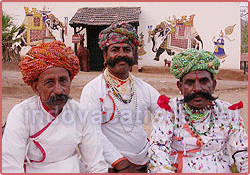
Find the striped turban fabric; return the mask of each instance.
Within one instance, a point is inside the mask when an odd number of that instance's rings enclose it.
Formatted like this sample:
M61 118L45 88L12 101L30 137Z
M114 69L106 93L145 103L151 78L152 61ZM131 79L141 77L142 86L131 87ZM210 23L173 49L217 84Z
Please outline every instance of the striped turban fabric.
M79 60L77 56L76 56L71 48L66 46L63 42L59 41L54 41L50 43L44 43L38 46L35 46L30 49L27 53L25 57L23 58L19 64L19 67L23 76L23 81L27 84L29 85L38 78L38 76L46 70L52 67L60 67L64 68L70 72L71 76L71 80L73 80L74 76L79 72Z
M125 23L118 23L113 25L112 25L109 27L100 32L99 37L98 36L99 41L98 43L101 50L104 50L106 46L107 47L112 44L121 43L126 43L130 45L131 45L132 48L136 47L139 45L138 36L136 31L133 27L132 25Z
M183 52L176 55L172 58L172 64L170 69L170 73L172 74L178 79L182 78L184 75L192 71L199 70L206 70L214 74L217 74L219 69L220 63L219 59L210 52L209 51L192 49L188 49L184 51Z

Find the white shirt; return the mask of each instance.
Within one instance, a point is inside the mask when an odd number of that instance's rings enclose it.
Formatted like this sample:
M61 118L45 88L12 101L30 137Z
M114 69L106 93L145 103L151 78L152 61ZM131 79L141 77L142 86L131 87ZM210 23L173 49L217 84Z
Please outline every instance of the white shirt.
M120 101L115 97L112 97L108 90L109 90L102 74L101 74L89 83L83 88L80 100L80 104L85 111L89 111L88 117L92 118L93 120L99 118L100 135L102 135L102 142L104 149L104 157L109 164L113 164L117 160L122 157L126 157L131 162L138 165L145 165L148 161L147 151L148 147L147 135L144 129L144 117L147 117L148 110L153 114L157 107L157 100L160 94L151 85L132 75L131 75L134 80L135 94L131 102L127 104ZM114 112L113 120L110 118ZM116 104L114 107L114 101ZM137 98L135 103L135 98Z
M195 128L200 134L195 136L194 130L185 119L185 111L183 107L184 104L176 98L170 100L169 105L173 111L168 111L162 108L156 111L156 115L152 123L152 128L149 153L150 158L149 169L151 173L173 173L178 170L184 173L231 173L229 166L233 163L231 157L236 151L248 149L248 137L245 131L243 121L239 113L239 110L231 110L227 108L232 105L228 103L220 100L215 100L215 104L209 115L205 118L199 120L193 124ZM240 173L248 173L248 151L236 153L235 155L237 168ZM210 129L208 129L210 124Z
M96 131L90 121L84 120L84 116L79 107L79 103L74 100L69 99L62 111L55 119L48 128L37 137L31 138L30 137L41 130L50 122L55 118L47 112L41 103L40 97L34 96L13 107L8 116L2 143L2 173L24 173L24 164L25 158L28 162L26 164L26 173L79 173L81 168L85 170L85 171L95 173L100 172L107 173L107 166L104 159L102 146ZM79 147L82 163L78 158L76 150L77 145ZM43 148L42 152L34 142L38 142L42 149ZM41 162L32 162L32 160L39 161L43 159L46 158Z

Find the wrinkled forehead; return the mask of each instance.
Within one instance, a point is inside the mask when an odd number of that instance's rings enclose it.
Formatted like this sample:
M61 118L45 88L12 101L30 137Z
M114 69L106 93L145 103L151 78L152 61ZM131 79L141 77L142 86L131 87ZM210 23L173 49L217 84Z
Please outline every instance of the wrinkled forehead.
M70 77L70 74L68 70L62 67L53 67L49 68L43 72L38 76L38 80L42 80L55 78L64 77Z
M205 70L194 70L196 71L192 71L186 74L182 77L182 80L191 79L196 79L207 78L212 79L211 74L209 71Z

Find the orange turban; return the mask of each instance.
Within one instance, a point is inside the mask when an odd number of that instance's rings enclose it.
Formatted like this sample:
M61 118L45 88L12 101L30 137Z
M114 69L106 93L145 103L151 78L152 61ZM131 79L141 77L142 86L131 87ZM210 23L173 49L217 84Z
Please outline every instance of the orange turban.
M66 46L63 42L59 41L54 41L50 43L44 43L38 46L35 46L30 49L24 58L23 58L19 64L20 69L23 76L23 81L29 85L31 85L31 83L37 79L40 74L49 68L54 67L61 67L66 69L70 72L71 76L71 80L73 79L75 75L79 72L79 60L77 56L76 56L71 48Z

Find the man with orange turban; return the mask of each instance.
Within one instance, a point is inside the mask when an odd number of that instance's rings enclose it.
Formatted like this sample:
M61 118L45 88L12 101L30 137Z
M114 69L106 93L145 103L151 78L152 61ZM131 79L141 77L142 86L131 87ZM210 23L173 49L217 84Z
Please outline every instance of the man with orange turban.
M38 46L32 47L25 57L20 61L19 66L25 83L30 86L37 95L25 100L13 108L8 116L2 143L2 173L9 173L78 173L83 171L94 173L102 172L103 173L107 172L107 167L104 162L102 145L94 127L89 120L83 121L79 103L69 97L71 83L74 77L79 71L79 61L71 49L63 43L58 41L49 43L45 43ZM81 159L77 155L76 148L78 145Z

